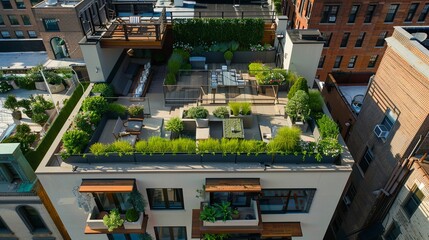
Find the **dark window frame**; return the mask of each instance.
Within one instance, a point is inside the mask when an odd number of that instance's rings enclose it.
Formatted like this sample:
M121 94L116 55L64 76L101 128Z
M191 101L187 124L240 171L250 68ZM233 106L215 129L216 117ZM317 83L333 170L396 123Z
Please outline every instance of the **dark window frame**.
M185 209L184 204L183 189L179 188L148 188L146 189L150 207L151 210L181 210ZM164 200L164 206L154 206L154 202L153 201L154 195L156 190L160 191L161 189ZM168 190L171 189L175 191L178 191L175 196L179 199L174 200L174 202L178 202L182 204L181 205L180 207L172 207L170 203L171 201L168 196Z
M349 39L351 34L350 32L344 32L343 35L340 45L340 48L346 48L348 44Z
M259 206L264 205L264 201L268 201L276 199L280 202L287 201L286 203L282 203L283 205L281 210L261 210L261 214L280 214L309 213L316 193L317 188L276 188L274 189L262 189L260 198L259 199ZM307 195L305 197L307 201L305 205L305 208L297 210L292 210L288 209L290 201L297 199L298 197L291 195L293 191L304 191ZM279 191L288 192L288 196L264 196L264 191Z
M310 2L309 0L307 5L305 17L308 19L310 19L311 15L311 13L313 5L311 1Z
M357 16L360 8L360 5L356 4L354 5L352 5L352 7L350 11L348 21L347 23L355 23L356 19Z
M323 33L322 36L323 36L325 40L324 45L323 47L325 48L329 48L330 44L333 34L333 32L328 33L330 34Z
M10 15L6 15L8 16L8 20L9 20L11 26L19 26L20 24L18 19L16 15L12 14Z
M374 160L374 156L370 148L367 147L361 159L358 164L360 169L361 170L363 174L365 174L371 164Z
M385 37L386 39L388 32L386 31L384 31L380 33L377 40L375 47L384 47L385 41Z
M59 32L60 30L59 26L58 24L59 20L54 18L46 18L42 19L45 31L48 32Z
M16 211L30 232L30 233L34 234L41 233L45 233L52 234L44 220L37 209L31 206L27 205L21 205L16 207ZM29 210L33 210L37 215L33 216L30 216L30 214ZM45 226L41 227L35 226L34 222L37 222L37 224L40 224ZM34 217L38 219L35 221Z
M28 30L27 33L30 39L31 38L37 38L38 36L37 37L37 32L33 30ZM34 36L33 34L34 31Z
M362 47L364 41L366 36L366 32L361 32L356 40L355 44L355 48L359 48Z
M2 15L0 15L0 26L4 26L5 24L4 20Z
M24 31L20 30L16 30L15 33L16 38L21 39L25 38ZM19 32L23 35L18 34Z
M13 233L10 229L9 227L3 219L4 218L0 217L0 234L13 234Z
M339 68L341 67L341 63L343 58L343 56L338 56L335 58L334 67L332 68Z
M179 239L174 236L174 228L178 228L185 232L183 232L184 240L187 240L187 235L186 226L154 226L154 228L155 236L156 240L159 240L160 238L159 234L162 228L168 228L170 235L170 240L174 240Z
M378 59L378 55L371 55L371 56L368 63L368 68L374 68L376 65L376 63Z
M421 12L417 21L418 22L423 22L425 21L427 16L429 12L429 3L426 3L423 8Z
M365 14L364 21L364 23L371 23L372 19L376 9L377 9L377 4L369 4L367 10Z
M0 30L0 35L1 35L3 39L10 39L11 37L10 32L6 30L2 30L1 32ZM6 38L3 33L7 33L7 34Z
M400 227L396 221L394 219L393 221L390 225L387 231L385 232L384 237L385 240L393 240L397 239L400 234L401 234Z
M384 22L386 23L390 23L394 22L395 17L399 9L400 5L401 4L390 4L390 6L388 8Z
M357 60L358 58L358 56L356 55L354 55L350 57L347 67L350 68L354 68Z
M32 25L31 20L29 16L30 15L23 14L22 16L21 14L21 19L23 23L23 25L28 26Z
M26 8L24 0L19 0L21 2L17 2L19 1L17 0L15 0L15 2L17 9L25 9Z
M321 67L322 69L325 61L326 56L324 55L322 55L319 60L318 67L319 68L321 69Z
M416 13L419 6L419 3L411 3L405 19L404 22L412 22L413 19Z
M1 0L1 2L4 10L5 9L13 9L13 7L10 0Z
M407 197L405 201L403 202L402 207L408 218L410 218L414 215L415 211L419 208L420 204L422 203L426 196L424 194L417 186L418 185L414 185Z
M337 17L339 11L340 5L330 4L328 5L324 5L323 9L322 10L321 20L320 23L336 23ZM334 17L334 18L332 21L331 19Z
M344 196L345 197L347 197L350 202L350 204L351 204L356 196L357 192L355 185L351 182Z

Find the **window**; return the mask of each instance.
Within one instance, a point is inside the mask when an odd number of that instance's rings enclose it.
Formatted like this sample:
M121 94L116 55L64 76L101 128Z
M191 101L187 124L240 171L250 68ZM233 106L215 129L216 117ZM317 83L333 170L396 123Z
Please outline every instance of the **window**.
M260 199L260 205L261 213L266 214L272 214L295 213L308 213L311 206L312 201L314 197L316 189L262 189L262 196Z
M10 38L10 34L9 31L1 31L2 38ZM0 182L2 182L1 177L2 179L2 174L0 174Z
M342 40L340 46L341 47L347 47L348 41L350 36L350 32L345 32L343 35Z
M28 31L28 34L30 38L37 38L37 34L36 31Z
M356 19L356 17L358 13L358 11L360 7L359 5L353 5L350 12L349 16L348 23L354 23Z
M346 205L350 205L353 201L355 197L357 192L355 187L353 183L351 183L345 195L344 196L344 201Z
M302 0L300 1L300 5L299 10L301 16L306 2L306 0Z
M390 226L387 231L384 235L384 239L387 240L396 240L399 236L401 234L400 227L397 223L397 222L393 220L392 224Z
M359 161L359 166L363 173L365 174L371 162L373 161L374 157L372 151L368 148L367 148L360 162Z
M389 109L387 109L385 113L385 116L381 124L385 126L387 130L387 131L391 131L395 122L396 122L397 116Z
M0 25L5 25L5 23L2 16L0 14Z
M411 4L405 19L404 21L407 22L411 22L414 16L419 5L419 3L413 3Z
M250 194L248 194L244 192L211 192L210 195L211 204L225 202L231 202L232 207L250 207L251 205L251 199L254 197Z
M339 68L340 67L343 56L337 56L335 60L334 67L335 68Z
M318 67L319 68L323 68L324 62L325 60L325 56L321 56L319 60Z
M323 9L321 21L321 23L335 23L336 21L336 17L338 12L339 6L340 5L325 5Z
M385 43L384 39L386 38L387 34L387 32L381 32L379 35L379 36L376 43L376 47L383 47L384 45L384 41Z
M15 31L15 34L17 38L24 38L24 34L23 31Z
M15 0L16 5L18 9L25 9L25 7L24 0Z
M17 15L8 15L9 20L11 25L19 25L19 22L16 16Z
M118 209L121 213L125 213L127 209L128 209L132 207L129 201L128 200L130 196L130 192L93 192L92 194L96 203L97 206L100 211L109 211L113 209Z
M355 55L351 57L348 63L348 68L354 68L357 58L357 56Z
M329 47L330 43L330 42L332 38L333 33L322 33L322 37L323 37L325 41L324 43L324 47Z
M429 3L425 4L425 5L420 15L419 16L418 21L420 22L425 21L427 14L428 16L429 8Z
M60 30L58 24L58 19L43 19L43 23L46 31L49 32L61 31Z
M30 206L18 206L16 210L17 212L32 234L37 233L50 233L50 232L40 215L36 209Z
M4 9L12 9L12 6L10 0L1 0L3 8Z
M361 32L358 37L355 44L355 47L362 47L364 39L365 39L366 32Z
M366 11L364 19L364 23L371 23L372 19L373 16L377 5L373 4L369 4L371 5L368 5L367 11Z
M182 189L162 188L159 189L147 189L147 191L149 202L151 209L184 209Z
M396 14L399 7L399 4L391 4L389 7L388 11L386 15L384 23L385 22L393 22L394 19Z
M416 186L414 186L412 190L412 191L403 205L403 208L407 214L409 218L411 218L425 197L422 191Z
M0 234L11 234L12 232L2 218L0 216Z
M141 240L146 238L142 237L142 234L135 233L133 234L121 234L116 233L112 234L107 234L108 239L111 240Z
M24 25L31 25L30 17L27 15L21 15L22 20Z
M378 57L378 55L372 55L370 58L368 65L368 68L372 68L375 67Z
M186 227L154 227L155 231L155 235L157 240L187 240Z
M308 20L311 16L312 7L312 3L310 0L307 5L306 14L306 18L308 18Z

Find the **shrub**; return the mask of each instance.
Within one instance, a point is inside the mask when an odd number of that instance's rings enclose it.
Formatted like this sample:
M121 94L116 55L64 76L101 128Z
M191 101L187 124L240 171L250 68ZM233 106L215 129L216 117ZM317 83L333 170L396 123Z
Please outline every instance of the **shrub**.
M232 60L233 56L233 53L230 51L226 51L224 54L225 61L226 60L230 60L228 61Z
M110 153L111 152L119 153L120 157L122 154L126 154L128 155L133 153L134 152L134 148L132 146L128 141L123 140L119 140L110 144L107 149Z
M44 112L44 110L46 110L53 109L55 106L52 101L48 100L47 100L42 96L44 95L37 95L34 97L30 97L30 101L31 101L40 105Z
M291 88L288 93L288 99L290 99L294 96L297 91L302 90L308 93L308 87L307 82L305 78L301 77L302 78L297 79Z
M7 79L9 80L14 80L14 81L17 85L19 87L23 89L29 90L33 90L36 89L35 86L35 80L34 80L27 76L12 76ZM43 82L43 77L42 80Z
M156 153L162 153L162 154L166 153L171 152L171 147L170 142L166 139L159 137L150 137L147 142L146 152L151 153L149 154Z
M196 152L196 144L194 140L186 138L181 138L179 139L175 139L171 141L170 140L172 154L173 153L184 153L191 154Z
M228 45L229 50L233 52L237 51L239 47L239 43L237 41L233 40L229 42Z
M139 217L139 215L138 211L133 208L126 210L126 212L125 217L126 221L130 222L134 222L138 221Z
M322 138L337 138L337 137L339 134L339 129L337 123L332 120L331 118L326 115L323 115L322 118L321 118L317 120L317 124L319 127L320 133Z
M82 110L85 111L93 111L99 114L104 114L107 110L108 106L108 102L107 101L104 97L100 96L92 96L85 99L82 104Z
M181 67L183 63L183 59L181 55L177 53L173 53L168 61L167 65L167 69L168 73L170 73L177 74Z
M133 104L128 107L128 112L131 117L135 117L140 116L144 113L144 106L140 105L137 105Z
M124 221L124 219L121 219L121 217L118 209L114 209L110 211L108 215L106 215L103 217L103 221L104 225L108 227L108 231L111 232L115 229L123 225Z
M93 93L100 93L100 95L106 98L109 97L115 97L113 88L109 85L105 83L98 83L96 84L95 84L92 90Z
M197 150L199 154L205 154L212 153L212 154L216 153L221 152L221 148L220 145L219 140L210 138L202 141L200 141L198 143L198 148Z
M241 104L238 102L229 102L228 105L232 112L232 113L234 116L238 116L240 112L240 110Z
M18 110L19 106L19 104L15 96L13 95L8 95L3 105L3 107L12 111L14 111Z
M181 48L177 48L173 50L173 53L176 54L180 55L182 60L182 62L188 62L190 57L190 53Z
M176 76L175 74L170 72L170 74L169 72L166 76L165 85L175 85L176 83Z
M228 109L227 107L221 106L222 107L218 107L213 111L213 115L218 118L228 118L229 114Z
M241 105L241 114L244 115L250 115L251 113L251 106L252 106L250 102L242 102Z
M265 151L265 144L263 141L253 140L242 140L240 143L240 152L245 153L247 153L247 155L254 154L256 155L260 153L264 153Z
M312 113L322 112L322 110L324 102L323 98L320 92L320 91L312 89L313 90L309 90L308 96L309 94L309 102L310 108Z
M298 90L294 96L288 102L285 108L286 113L290 116L293 121L305 121L308 117L310 112L309 99L308 94L302 90Z
M77 128L86 132L91 133L93 132L100 121L101 120L101 116L95 112L93 111L90 111L86 112L81 112L77 114L74 120L74 122Z
M31 120L36 123L43 126L47 121L49 118L49 116L45 113L35 113L31 116Z
M138 141L135 145L135 150L136 152L145 153L147 152L148 148L147 142L145 140L142 140Z
M89 140L89 134L81 130L76 129L74 130L70 130L65 133L64 134L62 138L63 144L65 149L68 154L80 154L87 144L88 144Z
M202 119L207 118L208 114L208 110L203 107L199 106L195 107L191 107L187 112L187 117L189 118L198 119Z
M289 153L294 151L300 139L301 131L299 128L295 127L283 127L279 128L276 135L273 140L268 143L269 149L274 151L275 152Z
M321 139L317 144L317 149L318 153L323 155L326 156L334 157L338 156L342 153L343 149L341 144L339 143L337 139L328 137L327 138Z
M177 133L179 133L183 131L184 127L184 125L181 119L177 117L173 117L168 121L166 123L165 129L172 132Z
M5 81L0 81L0 93L4 93L8 92L14 88L10 85L10 84Z
M258 62L254 62L250 63L248 67L249 71L249 74L253 76L257 74L260 71L264 70L264 65L262 63Z
M29 117L31 117L33 113L31 107L31 102L32 104L31 100L27 99L23 99L18 102L19 107L21 107L25 109L24 112Z
M122 117L126 115L127 111L127 107L124 105L117 103L110 103L108 106L108 112L115 114Z
M89 151L90 149L90 152L96 156L104 155L106 152L108 146L102 143L97 142L90 146Z
M44 74L46 79L48 83L54 85L58 85L62 83L62 77L55 73L50 71L45 71Z
M230 139L222 138L220 142L220 147L223 155L229 154L235 154L240 152L240 144L238 139Z
M25 124L21 124L17 126L16 131L14 135L9 137L2 141L5 143L20 143L20 146L21 150L24 154L28 152L29 151L32 144L33 144L37 137L37 135L31 132L29 125Z

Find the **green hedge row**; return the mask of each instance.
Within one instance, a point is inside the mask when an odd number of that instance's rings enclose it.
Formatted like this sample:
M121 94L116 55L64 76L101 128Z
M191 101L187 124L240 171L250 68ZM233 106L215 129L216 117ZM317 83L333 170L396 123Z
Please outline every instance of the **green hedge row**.
M253 19L233 19L206 18L202 19L179 19L174 21L173 26L174 41L179 42L188 43L195 46L201 44L201 42L207 43L218 42L229 42L233 40L237 41L242 46L248 46L251 44L257 44L262 41L264 33L264 21L261 19L251 18Z
M82 86L80 85L76 88L72 95L68 100L57 117L52 124L44 137L40 142L37 148L33 151L28 152L25 156L34 170L36 169L51 146L54 140L63 126L83 94L83 91L88 87L89 83L83 83L84 88L82 91Z

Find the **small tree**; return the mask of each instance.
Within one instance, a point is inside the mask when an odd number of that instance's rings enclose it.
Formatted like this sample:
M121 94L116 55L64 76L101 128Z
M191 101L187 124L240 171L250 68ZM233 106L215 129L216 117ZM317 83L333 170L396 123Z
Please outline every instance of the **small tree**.
M323 105L324 101L320 91L316 90L309 90L308 94L309 96L309 103L312 114L319 112L322 112Z
M295 95L295 96L290 99L287 104L285 110L287 114L291 117L292 121L305 121L309 116L310 111L309 98L307 93L302 90L298 90Z
M288 95L288 99L291 99L295 95L297 91L302 90L308 93L308 89L307 80L304 78L302 77L295 81L295 82L289 91Z
M4 106L5 108L10 110L14 112L18 110L19 106L19 103L14 95L8 95L6 101L5 99Z

